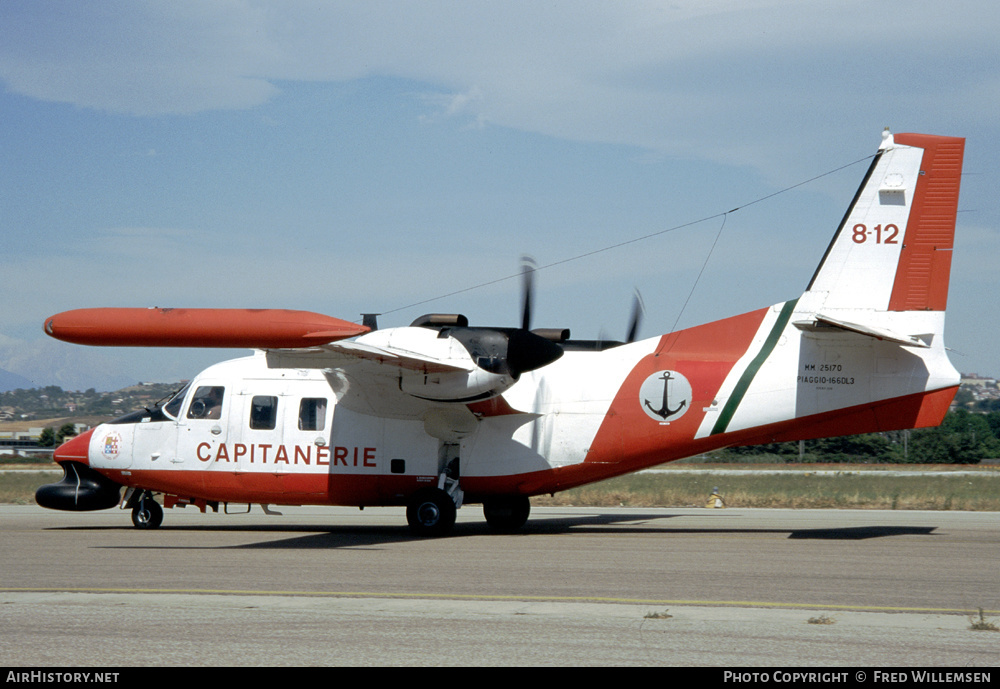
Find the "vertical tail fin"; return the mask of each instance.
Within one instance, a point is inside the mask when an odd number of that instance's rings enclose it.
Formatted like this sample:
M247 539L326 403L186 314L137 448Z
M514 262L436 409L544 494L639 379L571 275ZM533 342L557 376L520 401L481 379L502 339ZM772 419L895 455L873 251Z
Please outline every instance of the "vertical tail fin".
M965 139L916 134L893 135L886 131L881 145L864 180L808 288L808 303L811 310L832 313L841 310L887 312L918 311L944 311L946 304Z

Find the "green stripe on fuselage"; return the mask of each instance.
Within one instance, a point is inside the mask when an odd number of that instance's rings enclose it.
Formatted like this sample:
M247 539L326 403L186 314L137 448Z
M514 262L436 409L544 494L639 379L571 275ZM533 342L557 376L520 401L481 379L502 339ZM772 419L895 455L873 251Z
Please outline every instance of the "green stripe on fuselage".
M785 303L777 319L761 349L742 374L713 428L710 435L714 435L725 432L753 379L765 361L772 352L787 324L798 300L797 299Z

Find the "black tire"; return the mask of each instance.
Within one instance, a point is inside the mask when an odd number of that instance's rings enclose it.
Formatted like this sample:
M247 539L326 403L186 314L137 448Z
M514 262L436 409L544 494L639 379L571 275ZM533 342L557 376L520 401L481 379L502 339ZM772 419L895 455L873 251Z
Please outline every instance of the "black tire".
M163 511L161 506L151 497L144 495L132 509L132 521L135 528L144 529L153 529L157 528L161 525L163 518Z
M527 497L519 496L504 496L485 500L483 505L484 515L489 526L495 531L503 533L513 533L518 531L525 525L530 513L530 502Z
M457 509L453 500L445 491L436 488L418 491L407 505L407 520L411 530L415 535L427 537L443 536L449 532L454 525L457 514Z

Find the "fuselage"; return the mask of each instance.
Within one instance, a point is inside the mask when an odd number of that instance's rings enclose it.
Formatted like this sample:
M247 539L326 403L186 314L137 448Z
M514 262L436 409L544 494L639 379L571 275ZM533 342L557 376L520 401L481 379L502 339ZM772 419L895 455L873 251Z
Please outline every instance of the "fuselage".
M195 500L242 503L369 505L403 504L420 488L436 485L450 464L468 503L496 495L533 495L550 493L729 445L886 430L937 423L950 402L959 381L940 344L913 350L846 331L808 332L796 327L796 302L790 302L660 337L600 350L568 347L560 360L524 375L500 395L473 403L449 403L418 398L404 391L401 375L389 376L378 385L359 385L340 372L301 368L271 368L264 352L209 367L163 406L98 426L84 439L89 466L119 484Z

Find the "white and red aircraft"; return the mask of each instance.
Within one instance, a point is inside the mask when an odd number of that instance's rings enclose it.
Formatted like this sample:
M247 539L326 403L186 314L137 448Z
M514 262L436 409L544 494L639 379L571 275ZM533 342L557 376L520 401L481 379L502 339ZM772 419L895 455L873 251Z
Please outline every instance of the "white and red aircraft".
M164 514L153 494L162 494L165 507L237 505L406 505L410 528L422 536L448 533L462 504L482 502L487 523L501 531L519 530L528 518L530 496L552 493L723 447L939 425L960 383L944 349L943 330L965 139L885 132L877 154L806 291L798 299L650 339L622 343L573 341L566 331L530 330L530 280L521 328L472 327L462 315L431 314L405 327L377 330L313 313L273 310L195 309L86 309L57 314L44 323L49 335L81 345L251 347L256 354L208 367L164 404L102 424L60 446L54 454L66 477L36 491L39 505L62 510L131 509L135 527L156 528Z

